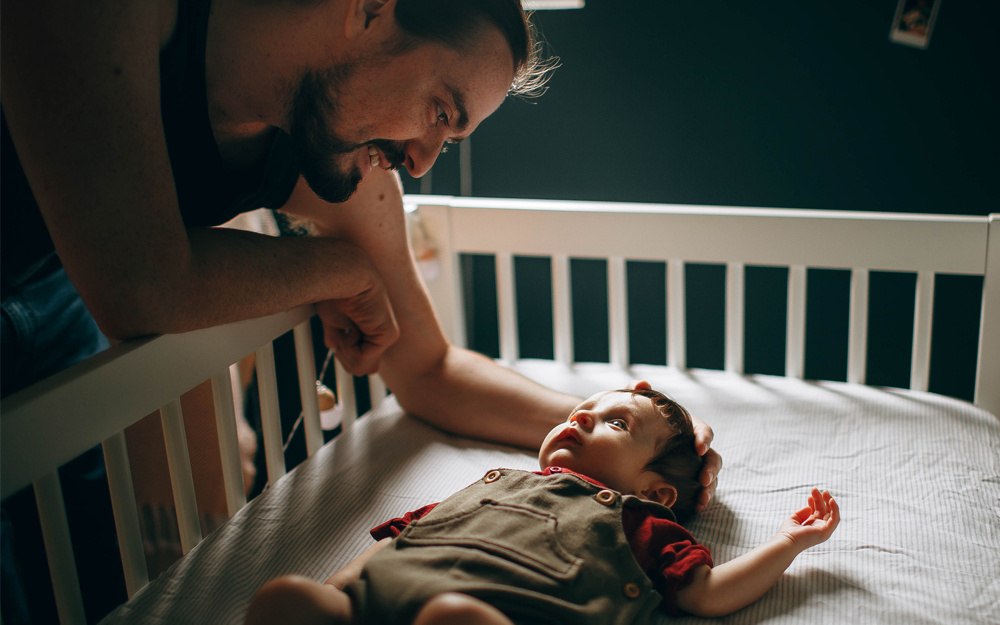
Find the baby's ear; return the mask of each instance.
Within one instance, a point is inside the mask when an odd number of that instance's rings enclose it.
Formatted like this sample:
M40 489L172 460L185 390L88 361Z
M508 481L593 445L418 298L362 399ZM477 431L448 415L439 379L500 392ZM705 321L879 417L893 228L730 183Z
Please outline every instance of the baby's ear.
M677 492L676 488L661 480L657 480L651 484L649 488L641 492L640 496L645 499L659 503L669 508L676 502L677 496Z
M650 390L651 386L648 381L642 380L635 380L630 382L626 389L629 390Z

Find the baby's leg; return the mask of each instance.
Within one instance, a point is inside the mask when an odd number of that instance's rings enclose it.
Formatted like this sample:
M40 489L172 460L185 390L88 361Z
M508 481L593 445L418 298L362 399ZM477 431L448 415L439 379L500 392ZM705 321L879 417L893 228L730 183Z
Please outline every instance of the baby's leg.
M258 590L252 601L246 617L246 625L292 624L297 625L350 625L353 621L353 613L350 598L336 587L299 576L287 576L270 581Z
M413 625L514 625L511 621L497 609L482 601L465 594L450 592L435 596L424 605L414 621Z

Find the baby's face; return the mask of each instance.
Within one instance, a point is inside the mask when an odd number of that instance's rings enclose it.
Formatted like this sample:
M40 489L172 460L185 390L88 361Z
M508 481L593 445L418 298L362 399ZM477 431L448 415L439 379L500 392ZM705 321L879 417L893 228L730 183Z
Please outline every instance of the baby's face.
M554 466L561 466L599 481L613 489L626 494L639 494L651 475L644 469L655 453L658 441L670 435L670 427L649 398L624 392L610 391L596 394L577 406L566 421L551 430L540 447L539 460L542 469Z

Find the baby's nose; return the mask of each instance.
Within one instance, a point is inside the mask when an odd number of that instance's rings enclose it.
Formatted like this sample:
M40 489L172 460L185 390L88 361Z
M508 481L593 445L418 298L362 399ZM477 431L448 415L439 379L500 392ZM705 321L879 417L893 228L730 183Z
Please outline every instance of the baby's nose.
M593 425L593 421L590 416L586 413L582 412L576 412L570 419L570 423L578 423L582 427L586 429L590 429Z

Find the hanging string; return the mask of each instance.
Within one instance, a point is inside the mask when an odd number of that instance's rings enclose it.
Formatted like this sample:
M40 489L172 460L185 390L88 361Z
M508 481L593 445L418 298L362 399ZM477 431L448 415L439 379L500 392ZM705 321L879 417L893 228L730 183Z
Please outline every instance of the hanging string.
M304 409L303 409L296 420L283 446L283 452L286 450L303 420L304 416ZM329 348L317 380L317 384L322 384L322 380L324 380L327 369L335 352Z

